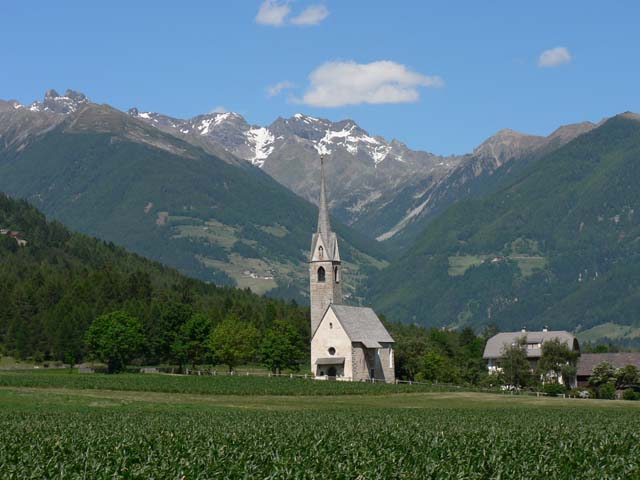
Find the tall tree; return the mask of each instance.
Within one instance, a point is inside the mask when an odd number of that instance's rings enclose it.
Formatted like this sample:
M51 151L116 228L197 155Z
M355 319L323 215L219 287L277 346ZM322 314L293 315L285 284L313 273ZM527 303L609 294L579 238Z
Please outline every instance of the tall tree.
M526 337L519 339L512 345L505 347L502 353L499 364L502 369L502 378L504 384L518 388L529 386L532 382L532 376L531 367L527 359L526 350Z
M459 382L460 378L459 372L456 366L452 362L439 352L433 351L429 351L423 358L421 368L416 379L434 382L451 383L455 383Z
M626 388L632 385L637 385L640 381L640 375L638 369L635 365L628 365L624 367L617 370L615 374L616 388Z
M275 373L287 368L297 371L300 367L300 363L305 352L302 343L301 337L297 330L292 325L285 321L281 320L275 320L273 325L266 333L260 347L260 355L262 363L271 371Z
M212 332L208 342L214 361L227 365L230 371L243 362L251 361L255 357L259 336L258 330L252 325L248 323L240 321L236 315L231 314L224 319Z
M211 331L211 321L206 315L199 313L195 313L187 322L181 326L178 334L172 346L173 357L177 360L181 368L186 363L190 363L194 369L196 364L204 363L207 350L207 340Z
M562 341L558 337L544 342L543 341L541 358L538 363L538 371L541 376L548 380L556 383L561 376L566 386L570 384L571 377L575 374L575 368L577 360L579 356L579 352L570 349L567 343Z
M86 337L86 342L89 352L97 359L107 364L109 373L116 373L122 371L130 360L141 351L144 339L142 324L137 318L133 317L122 311L118 311L102 315L96 318L89 328Z
M589 385L597 388L603 385L607 384L611 384L615 383L616 369L609 362L604 361L595 366L589 379Z

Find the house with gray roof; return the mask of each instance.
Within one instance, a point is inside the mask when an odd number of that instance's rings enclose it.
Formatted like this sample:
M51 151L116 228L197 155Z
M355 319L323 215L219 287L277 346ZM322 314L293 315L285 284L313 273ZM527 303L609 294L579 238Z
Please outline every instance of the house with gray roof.
M394 340L375 313L371 308L342 305L342 268L337 237L331 230L325 189L324 162L322 158L321 165L320 204L317 232L313 234L309 263L311 317L311 368L315 378L360 381L376 381L395 382L394 353Z
M535 370L542 355L542 347L545 342L550 340L557 339L566 344L570 350L579 352L580 349L578 339L572 334L566 331L551 331L546 328L541 331L527 331L525 328L518 332L505 332L499 333L488 339L484 350L483 357L487 362L488 370L490 374L497 374L502 370L500 366L500 361L503 356L505 349L523 342L526 355L532 370ZM575 386L575 378L568 383ZM562 377L557 380L562 383Z
M632 365L640 370L640 352L621 352L619 353L585 353L580 356L577 365L577 380L578 386L584 386L588 385L589 380L593 373L594 368L605 361L617 369Z

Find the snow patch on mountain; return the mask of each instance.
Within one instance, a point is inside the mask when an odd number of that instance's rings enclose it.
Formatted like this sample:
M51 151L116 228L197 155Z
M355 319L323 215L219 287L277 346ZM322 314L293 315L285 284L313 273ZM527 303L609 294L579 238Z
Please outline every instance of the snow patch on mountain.
M370 136L361 130L353 123L348 126L346 126L340 130L335 130L327 129L323 138L313 145L319 154L330 155L334 151L336 146L340 146L346 149L352 155L356 155L361 149L374 160L374 167L384 160L391 151L390 145Z
M273 153L275 137L266 127L252 127L247 133L247 140L252 147L253 157L248 159L252 164L262 168L264 165L265 160Z
M317 118L299 113L297 113L292 116L296 119L301 120L308 124L312 124L316 122L320 122L321 120Z
M201 122L196 128L200 134L201 135L205 135L209 134L211 125L214 121L214 118L208 118L201 121Z

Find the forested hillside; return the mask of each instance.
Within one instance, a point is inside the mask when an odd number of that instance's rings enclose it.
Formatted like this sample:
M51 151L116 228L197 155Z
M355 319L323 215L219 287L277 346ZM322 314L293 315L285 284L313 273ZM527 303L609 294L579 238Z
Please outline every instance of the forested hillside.
M294 327L302 338L308 338L308 311L293 304L264 298L243 290L217 286L183 276L174 270L130 253L115 245L71 232L57 222L47 222L44 216L24 201L17 201L0 194L0 228L18 232L27 245L21 247L14 238L0 234L0 353L15 355L20 358L35 357L79 362L85 354L85 334L92 321L101 314L121 310L141 320L144 326L145 344L142 360L153 363L175 361L173 345L180 328L196 314L204 314L211 328L229 316L251 325L263 333L277 320L283 320Z
M504 329L550 325L557 329L575 330L587 335L600 325L610 325L599 334L601 338L616 330L615 326L625 326L618 340L631 343L640 337L640 257L637 250L640 237L640 188L640 122L635 114L623 114L611 119L599 127L540 159L496 192L485 197L462 202L448 209L424 231L412 249L375 279L370 298L379 309L395 319L429 325L482 327L493 322Z

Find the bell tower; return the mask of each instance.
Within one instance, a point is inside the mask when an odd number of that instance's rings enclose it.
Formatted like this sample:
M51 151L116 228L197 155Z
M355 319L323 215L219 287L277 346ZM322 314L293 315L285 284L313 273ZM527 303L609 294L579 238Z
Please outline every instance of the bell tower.
M341 262L336 233L331 231L325 185L324 156L321 157L320 199L317 232L313 234L309 262L310 290L311 322L311 336L320 324L322 316L330 304L342 304L342 281Z

